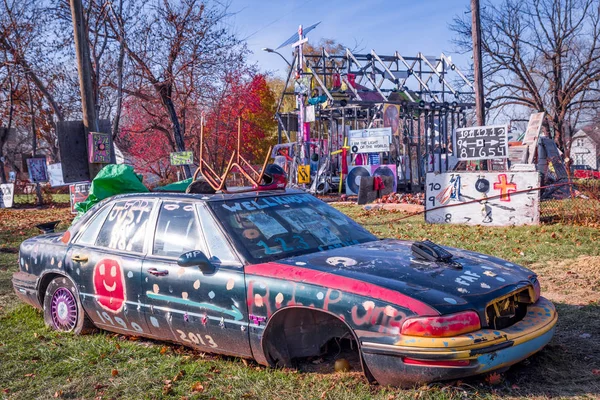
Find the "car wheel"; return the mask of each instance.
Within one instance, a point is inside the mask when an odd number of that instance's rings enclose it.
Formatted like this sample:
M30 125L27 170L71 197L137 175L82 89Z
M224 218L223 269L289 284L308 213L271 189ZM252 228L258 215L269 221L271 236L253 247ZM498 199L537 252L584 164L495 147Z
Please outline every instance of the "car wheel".
M44 298L44 320L46 325L51 329L64 332L72 332L76 334L81 334L93 329L93 325L86 315L80 302L75 286L71 280L65 277L57 277L51 281L47 287Z

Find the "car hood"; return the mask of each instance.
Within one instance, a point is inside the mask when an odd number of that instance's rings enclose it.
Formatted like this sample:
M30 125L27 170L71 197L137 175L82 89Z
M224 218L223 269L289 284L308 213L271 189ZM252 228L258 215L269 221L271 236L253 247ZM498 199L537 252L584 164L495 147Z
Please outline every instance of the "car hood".
M532 271L504 260L475 252L445 247L453 256L452 260L459 264L454 266L440 262L425 261L415 257L411 250L412 241L404 241L388 239L298 256L278 261L277 263L312 269L362 281L397 291L426 303L443 314L468 309L482 311L489 302L498 297L534 283L536 276Z

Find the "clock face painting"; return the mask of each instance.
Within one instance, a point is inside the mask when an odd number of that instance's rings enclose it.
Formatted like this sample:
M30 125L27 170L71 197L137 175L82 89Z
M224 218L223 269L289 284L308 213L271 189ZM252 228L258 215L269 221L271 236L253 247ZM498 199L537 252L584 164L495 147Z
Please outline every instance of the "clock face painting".
M106 133L92 132L88 135L88 147L89 163L110 163L111 155L110 134Z

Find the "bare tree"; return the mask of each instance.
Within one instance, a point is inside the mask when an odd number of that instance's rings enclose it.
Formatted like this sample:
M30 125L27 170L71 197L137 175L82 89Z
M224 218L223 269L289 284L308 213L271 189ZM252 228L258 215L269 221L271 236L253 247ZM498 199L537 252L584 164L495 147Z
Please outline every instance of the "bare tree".
M568 158L569 152L569 139L578 124L600 104L599 88L600 74L600 8L598 0L504 0L500 3L488 1L484 6L481 13L484 78L487 98L495 109L518 109L524 107L546 113L545 128ZM455 42L464 52L471 51L471 23L467 16L456 17L451 27L458 35Z
M27 55L33 53L33 43L39 38L41 26L43 26L42 18L43 12L39 5L33 0L2 0L0 8L0 49L6 51L12 58L12 62L20 67L46 99L51 106L58 120L64 120L64 116L61 108L53 95L48 88L48 82L43 80L38 74Z
M174 150L181 151L185 149L184 138L180 118L174 98L178 89L182 87L184 77L194 76L198 80L203 79L218 63L226 63L232 49L238 44L238 40L225 29L223 23L227 15L227 8L218 4L214 5L196 0L188 0L176 1L164 0L159 4L148 4L141 2L139 8L144 11L126 21L119 17L113 10L112 30L133 64L133 72L137 79L139 86L128 91L129 95L148 96L146 89L150 85L170 122L174 140L176 146ZM185 175L190 176L189 167Z

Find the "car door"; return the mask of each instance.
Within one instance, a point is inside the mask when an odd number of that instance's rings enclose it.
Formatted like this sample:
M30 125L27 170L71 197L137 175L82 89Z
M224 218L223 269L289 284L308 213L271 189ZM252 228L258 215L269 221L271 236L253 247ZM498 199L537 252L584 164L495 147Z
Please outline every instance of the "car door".
M154 336L173 340L210 351L241 356L251 356L247 330L248 322L247 307L245 301L245 286L242 265L230 249L211 216L203 207L196 208L192 202L164 200L160 206L151 248L143 264L143 287L147 323ZM204 273L198 266L182 267L177 264L177 259L183 254L193 250L202 251L209 259L214 271ZM201 216L197 213L202 210Z
M149 334L145 316L141 307L140 297L141 289L141 271L149 218L154 204L153 200L132 198L110 203L99 211L80 232L74 239L68 251L65 261L66 268L71 269L71 274L80 285L80 294L83 306L88 315L97 326L104 329L130 334L142 335Z

